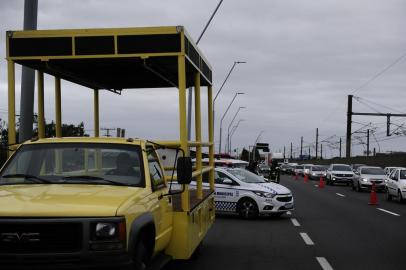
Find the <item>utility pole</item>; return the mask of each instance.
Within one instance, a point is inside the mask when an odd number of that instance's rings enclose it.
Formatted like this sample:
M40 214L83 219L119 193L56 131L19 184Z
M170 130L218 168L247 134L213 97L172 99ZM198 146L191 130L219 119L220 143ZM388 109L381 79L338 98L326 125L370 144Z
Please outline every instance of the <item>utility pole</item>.
M311 158L311 150L309 145L309 161Z
M351 154L351 136L352 130L351 132L352 124L352 103L353 95L348 95L347 115L347 123L346 142L346 158L350 158Z
M320 146L320 159L323 159L323 148L321 143Z
M373 156L376 156L376 148L374 146L373 152Z
M316 151L315 156L316 160L318 157L318 139L319 135L318 132L318 128L316 128L316 146L315 151Z
M290 159L292 159L293 145L292 141L291 143L290 152Z
M367 129L367 158L369 156L369 152L370 142L370 138L369 133L370 135L370 131L371 130Z
M20 112L20 127L19 136L18 140L20 143L32 138L33 125L34 115L33 117L34 109L34 96L35 72L33 69L23 66L22 69L21 89ZM38 0L24 0L24 21L23 30L37 30Z
M285 156L286 152L286 148L284 145L283 152L284 160L286 158L286 154Z
M301 158L303 155L303 136L301 136L301 140L300 153Z
M339 156L341 159L342 155L342 140L340 136L339 147Z

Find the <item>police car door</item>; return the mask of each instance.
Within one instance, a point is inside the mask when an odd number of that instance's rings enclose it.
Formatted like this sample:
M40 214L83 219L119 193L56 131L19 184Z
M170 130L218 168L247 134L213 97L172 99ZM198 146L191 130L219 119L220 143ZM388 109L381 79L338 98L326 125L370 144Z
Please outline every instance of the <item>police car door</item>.
M224 173L215 170L215 203L217 211L226 211L235 212L239 194L239 192L236 188L239 184Z

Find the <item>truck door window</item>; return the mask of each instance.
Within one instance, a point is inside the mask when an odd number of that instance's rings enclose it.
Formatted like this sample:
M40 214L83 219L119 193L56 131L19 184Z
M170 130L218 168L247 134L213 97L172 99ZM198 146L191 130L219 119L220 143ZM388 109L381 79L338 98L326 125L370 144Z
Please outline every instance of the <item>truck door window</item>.
M149 172L151 181L152 189L155 191L163 188L166 187L165 181L164 174L160 166L158 157L156 153L152 148L148 148L147 150L148 156L147 155L148 159Z

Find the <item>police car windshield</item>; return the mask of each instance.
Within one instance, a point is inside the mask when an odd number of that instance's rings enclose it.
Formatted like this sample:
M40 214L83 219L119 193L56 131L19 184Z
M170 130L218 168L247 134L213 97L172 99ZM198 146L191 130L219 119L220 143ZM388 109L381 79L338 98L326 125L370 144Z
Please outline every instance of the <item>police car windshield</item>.
M264 179L262 177L255 174L244 169L227 169L227 171L240 180L247 183L265 183Z

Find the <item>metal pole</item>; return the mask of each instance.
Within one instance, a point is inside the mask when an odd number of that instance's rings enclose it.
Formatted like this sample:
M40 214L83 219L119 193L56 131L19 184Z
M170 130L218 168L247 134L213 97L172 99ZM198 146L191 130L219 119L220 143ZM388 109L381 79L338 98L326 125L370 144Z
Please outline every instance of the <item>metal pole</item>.
M292 159L292 152L293 148L293 144L291 141L290 154L290 159Z
M221 153L222 136L222 123L227 113L234 101L237 96L237 95L241 94L245 94L244 93L236 92L232 100L226 110L221 119L220 123L220 127L219 144L219 153Z
M62 137L62 120L61 113L62 115L61 108L61 82L60 78L56 77L55 78L55 114L56 112L55 119L55 123L56 137Z
M352 101L353 95L348 95L347 117L347 124L346 143L346 158L350 158L351 156L351 137L352 119Z
M240 123L241 122L245 120L239 120L237 124L237 125L234 126L230 135L229 148L230 150L231 148L232 137L237 129Z
M33 121L34 101L34 97L35 71L32 69L22 65L21 93L20 108L20 122L19 137L18 139L20 143L31 138L33 130ZM36 30L37 28L38 0L25 0L24 5L24 23L23 30Z
M369 155L370 141L370 135L369 137L370 131L371 130L367 129L367 158Z
M188 116L187 120L188 132L188 140L192 139L191 138L191 119L192 105L193 91L192 87L189 87L188 90ZM210 18L206 24L203 30L197 40L196 45L198 45L200 41L207 29L218 10L223 1L224 0L221 0L216 7Z
M341 159L342 155L342 140L340 136L339 149L339 156Z
M318 139L319 135L318 132L318 128L316 128L316 150L315 148L316 152L315 157L317 160L318 156Z
M283 152L284 160L286 158L286 154L285 156L286 152L286 147L284 146L283 150L284 148Z
M221 92L225 84L230 76L230 75L234 69L234 66L235 68L236 64L247 63L243 61L235 61L233 64L233 65L227 75L220 88L217 92L213 100L213 124L215 127L215 103L217 98Z
M301 136L300 152L300 157L301 155L300 159L303 155L303 136Z
M38 102L38 138L45 138L45 125L44 106L44 76L43 72L39 71L37 72L38 76L38 84L37 88L38 92L37 91L38 97L37 96Z
M320 158L323 159L323 148L321 143L320 146Z
M99 127L99 91L98 89L94 89L94 135L95 137L99 137L100 134L99 133L100 128Z
M228 134L227 137L227 146L228 150L227 148L228 151L226 152L230 152L229 142L230 136L230 128L234 121L240 110L240 109L245 108L247 107L242 107L240 106L236 112L233 118L228 127L227 134Z

